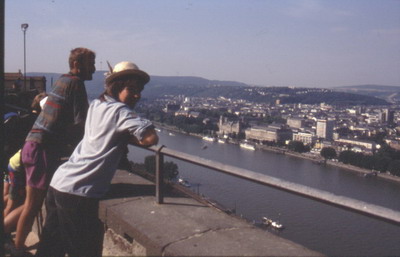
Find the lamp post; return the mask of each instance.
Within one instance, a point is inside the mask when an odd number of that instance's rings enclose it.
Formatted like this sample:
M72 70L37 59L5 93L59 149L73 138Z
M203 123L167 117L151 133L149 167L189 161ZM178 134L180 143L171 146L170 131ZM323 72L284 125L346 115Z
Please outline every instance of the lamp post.
M21 30L23 31L24 41L24 88L26 91L26 32L29 26L29 24L25 23L23 24L21 24Z

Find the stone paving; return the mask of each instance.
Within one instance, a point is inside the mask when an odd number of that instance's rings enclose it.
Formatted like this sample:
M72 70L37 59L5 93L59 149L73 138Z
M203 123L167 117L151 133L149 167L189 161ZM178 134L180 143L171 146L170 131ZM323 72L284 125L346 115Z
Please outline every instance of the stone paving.
M215 208L178 193L168 193L164 200L164 204L155 204L154 184L136 175L119 170L114 178L113 183L108 199L101 201L99 216L107 227L127 241L135 245L136 249L140 249L141 253L145 252L149 256L321 256L321 254L259 228L239 218L225 213Z

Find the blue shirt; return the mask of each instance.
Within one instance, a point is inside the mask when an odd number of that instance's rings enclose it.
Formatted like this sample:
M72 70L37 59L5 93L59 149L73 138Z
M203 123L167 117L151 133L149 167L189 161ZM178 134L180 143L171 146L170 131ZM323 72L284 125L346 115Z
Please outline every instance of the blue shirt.
M125 148L131 136L135 136L137 139L142 140L143 135L146 130L153 127L152 123L148 120L136 116L132 110L126 105L110 97L106 96L106 101L102 101L97 99L90 104L85 125L85 133L82 140L75 149L69 160L58 168L53 177L50 186L59 191L92 198L101 198L108 190L111 180L114 175Z

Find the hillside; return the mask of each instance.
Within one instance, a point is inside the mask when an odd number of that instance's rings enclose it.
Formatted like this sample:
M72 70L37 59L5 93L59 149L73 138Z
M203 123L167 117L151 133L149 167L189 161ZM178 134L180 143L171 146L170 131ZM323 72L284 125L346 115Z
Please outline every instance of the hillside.
M360 94L353 92L351 88L338 88L333 91L329 89L292 88L284 87L257 87L238 82L209 80L197 77L179 77L173 76L169 77L163 76L151 76L151 80L142 93L142 97L150 100L168 95L182 95L190 97L217 97L222 96L226 98L237 99L242 99L254 102L271 103L278 99L283 103L291 103L318 104L322 102L334 105L384 105L388 104L385 100L378 98L373 95ZM104 91L104 71L97 71L93 76L93 80L86 82L88 96L92 99L97 97ZM27 75L46 76L48 82L47 87L50 91L52 78L54 82L61 74L52 73L30 73Z
M395 86L375 85L358 85L354 86L347 86L337 87L333 89L336 91L345 92L349 93L353 93L370 96L374 96L385 100L389 102L390 103L399 103L400 101L400 86Z

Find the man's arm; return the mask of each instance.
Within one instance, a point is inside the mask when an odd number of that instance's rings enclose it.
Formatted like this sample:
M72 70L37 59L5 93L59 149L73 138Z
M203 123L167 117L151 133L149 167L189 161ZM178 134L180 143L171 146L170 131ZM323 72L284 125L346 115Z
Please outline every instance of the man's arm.
M159 139L157 134L155 130L152 128L150 129L148 129L144 132L143 139L139 141L135 136L131 136L130 139L129 143L131 144L145 146L149 146L157 144Z

